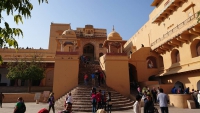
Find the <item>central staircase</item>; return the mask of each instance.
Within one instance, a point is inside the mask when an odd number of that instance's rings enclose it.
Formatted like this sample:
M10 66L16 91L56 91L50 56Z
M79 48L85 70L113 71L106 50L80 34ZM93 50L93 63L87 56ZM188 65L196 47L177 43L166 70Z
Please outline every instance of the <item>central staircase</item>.
M92 106L90 94L92 88L90 74L94 72L96 69L100 69L99 63L97 62L90 62L86 67L84 64L80 64L79 69L79 85L72 90L70 91L74 100L74 102L72 108L73 111L86 112L91 112L92 110ZM132 106L134 102L130 99L124 96L103 84L101 87L96 87L97 91L96 89L97 93L100 90L104 91L107 94L108 91L111 92L112 107L112 111L118 111L132 109ZM63 110L64 109L64 105L66 98L67 94L57 100L55 104L55 108L59 110ZM87 73L89 77L89 83L88 85L84 85L84 74L82 73ZM97 79L96 82L97 84Z

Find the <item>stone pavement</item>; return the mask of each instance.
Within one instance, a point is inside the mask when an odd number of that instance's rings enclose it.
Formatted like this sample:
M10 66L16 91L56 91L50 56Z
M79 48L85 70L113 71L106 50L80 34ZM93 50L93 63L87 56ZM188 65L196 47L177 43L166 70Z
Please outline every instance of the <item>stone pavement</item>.
M48 103L38 103L40 104L32 103L25 103L27 108L27 109L26 113L36 113L42 108L48 108ZM169 113L200 113L200 109L183 109L171 107L169 107ZM0 108L0 113L13 113L14 107L16 103L3 103L3 108ZM114 111L111 113L133 113L133 111L131 110L128 110L124 111ZM87 113L85 112L72 112L75 113ZM159 108L159 113L161 113L160 110ZM57 113L58 113L57 109L56 112ZM53 113L52 111L49 113ZM157 105L156 107L158 107Z

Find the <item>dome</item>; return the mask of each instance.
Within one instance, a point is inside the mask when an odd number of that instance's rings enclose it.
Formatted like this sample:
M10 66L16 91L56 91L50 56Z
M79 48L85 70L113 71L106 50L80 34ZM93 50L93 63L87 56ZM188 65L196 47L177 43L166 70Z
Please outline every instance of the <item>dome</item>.
M67 30L65 30L62 34L62 38L76 38L76 34L73 30L69 29Z
M120 34L113 30L109 35L108 34L107 40L122 40L122 36L121 38Z

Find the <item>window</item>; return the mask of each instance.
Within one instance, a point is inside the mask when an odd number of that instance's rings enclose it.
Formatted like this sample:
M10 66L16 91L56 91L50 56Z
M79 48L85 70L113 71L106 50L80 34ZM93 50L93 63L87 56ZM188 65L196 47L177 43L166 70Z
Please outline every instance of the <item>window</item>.
M103 44L101 42L99 45L99 48L103 48Z
M180 54L178 50L176 49L174 49L171 54L172 64L180 62Z
M200 56L200 40L196 47L197 55L198 56Z
M150 57L147 57L146 61L147 63L147 68L157 68L156 58L152 56L148 56Z
M192 58L200 56L200 40L199 39L195 39L190 46L191 54Z

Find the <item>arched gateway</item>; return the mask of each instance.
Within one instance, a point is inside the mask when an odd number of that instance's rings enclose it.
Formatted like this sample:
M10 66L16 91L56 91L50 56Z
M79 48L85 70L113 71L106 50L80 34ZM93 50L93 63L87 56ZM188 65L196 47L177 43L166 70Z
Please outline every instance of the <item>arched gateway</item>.
M88 43L89 44L84 45L83 50L83 55L87 57L88 57L89 62L90 61L93 61L94 59L94 46L92 44Z

